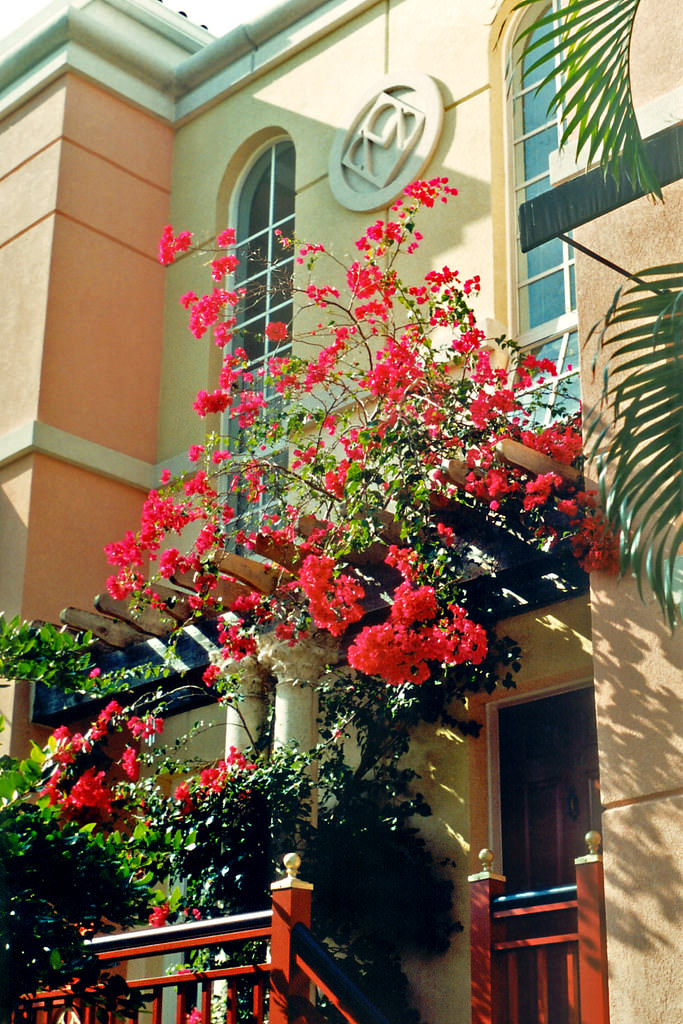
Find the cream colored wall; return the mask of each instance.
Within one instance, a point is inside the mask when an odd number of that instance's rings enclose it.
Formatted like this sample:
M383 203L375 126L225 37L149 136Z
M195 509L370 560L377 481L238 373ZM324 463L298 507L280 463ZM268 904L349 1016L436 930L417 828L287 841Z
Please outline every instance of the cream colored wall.
M595 679L602 797L611 1011L611 1024L652 1024L683 1019L683 970L681 958L680 906L683 901L683 647L680 627L672 636L654 602L642 603L632 578L619 580L594 574L591 580L592 625L595 654ZM647 199L638 200L576 231L578 241L631 271L683 258L683 185L679 182L664 190L666 203L654 205ZM604 313L623 279L585 256L576 260L581 341ZM601 369L592 377L593 344L582 349L584 404L590 408L600 399Z
M424 218L428 239L428 254L420 265L449 263L466 274L480 273L484 288L477 304L482 321L495 315L500 301L494 293L494 235L491 220L491 177L488 48L490 11L483 5L475 10L462 0L457 5L440 0L430 5L429 19L418 0L378 3L301 53L264 73L246 88L227 96L177 130L174 158L171 215L175 229L194 229L198 240L209 240L235 216L231 206L240 178L260 147L276 136L290 136L296 148L296 235L307 240L322 239L342 255L349 255L364 227L387 212L350 213L333 199L328 182L328 154L337 128L348 126L357 100L386 72L426 72L437 80L446 110L441 138L424 176L446 175L460 191L459 199ZM207 279L191 259L180 260L167 274L167 327L165 336L159 431L159 461L174 457L202 434L190 406L198 389L207 386L206 374L217 361L206 342L193 342L185 330L187 315L177 307L178 296L199 282L206 291ZM467 60L453 58L461 51L467 33ZM439 46L434 46L434 25L439 25Z

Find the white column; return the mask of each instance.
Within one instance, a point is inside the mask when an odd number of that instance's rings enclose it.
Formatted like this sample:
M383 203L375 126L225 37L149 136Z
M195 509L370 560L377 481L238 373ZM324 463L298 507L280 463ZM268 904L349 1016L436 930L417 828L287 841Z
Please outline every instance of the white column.
M303 751L311 749L317 743L317 683L326 665L335 664L338 659L338 648L331 638L322 641L304 640L291 646L285 641L278 640L273 633L259 638L258 658L260 665L276 678L274 739L275 745L284 745L295 740Z
M225 757L232 747L242 751L252 746L259 736L265 721L266 713L266 693L268 685L268 674L260 665L256 657L252 656L236 661L216 660L224 677L231 677L236 680L235 694L226 705Z

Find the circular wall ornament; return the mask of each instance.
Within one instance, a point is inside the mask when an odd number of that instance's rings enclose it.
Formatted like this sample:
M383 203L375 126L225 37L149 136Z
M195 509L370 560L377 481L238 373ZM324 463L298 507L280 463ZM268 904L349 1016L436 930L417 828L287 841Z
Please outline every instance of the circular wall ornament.
M340 205L354 211L371 211L390 205L408 184L419 178L432 155L439 140L443 121L443 103L437 83L427 75L410 73L383 77L362 99L355 107L357 112L348 130L339 129L330 150L329 165L330 188Z

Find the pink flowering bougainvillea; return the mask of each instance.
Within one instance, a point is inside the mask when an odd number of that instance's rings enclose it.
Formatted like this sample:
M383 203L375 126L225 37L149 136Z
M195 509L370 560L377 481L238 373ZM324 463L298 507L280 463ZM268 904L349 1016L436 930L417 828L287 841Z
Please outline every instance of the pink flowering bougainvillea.
M222 232L217 245L230 251L212 260L213 288L203 297L188 292L180 301L189 312L189 332L199 340L210 328L225 353L217 387L198 393L194 408L201 417L222 413L227 430L190 449L189 458L198 468L179 488L152 492L143 510L141 531L106 549L118 571L108 584L114 597L150 594L143 564L158 559L161 578L192 570L203 583L194 606L215 608L216 573L211 555L231 545L231 536L247 548L258 548L284 515L288 524L314 516L319 526L314 537L291 528L285 542L299 551L293 569L260 611L258 629L270 621L278 636L291 642L317 629L347 644L349 665L394 685L421 683L457 664L479 665L487 656L487 631L458 582L469 555L448 513L462 504L478 509L481 516L544 548L571 552L585 568L615 571L617 545L592 496L552 469L537 474L512 467L499 454L501 440L515 440L567 467L581 460L581 418L563 413L562 401L554 398L558 415L544 428L536 427L535 411L548 408L548 380L559 395L554 364L484 336L469 303L480 291L480 279L444 266L409 280L409 265L422 241L415 217L457 195L442 177L410 186L388 220L377 220L356 243L357 256L345 270L347 292L319 279L326 260L338 266L322 245L279 239L283 249L295 249L294 292L308 328L297 344L296 324L273 321L264 327L270 343L294 339L293 355L273 357L257 378L235 332L241 293L226 286L223 276L236 268L234 232ZM366 584L353 566L359 552L385 543L388 519L413 557L411 573L395 583L383 623L359 627L366 610ZM236 661L254 652L255 619L249 610L233 606L230 619L220 627L225 656ZM159 257L166 264L191 247L188 232L175 235L169 226L163 235ZM191 522L201 524L198 539L183 556L173 542ZM464 467L457 485L444 468L452 459ZM261 521L243 509L268 497ZM289 444L289 461L271 458L268 452ZM220 673L214 665L204 674L207 686L217 683ZM231 444L231 421L239 429L240 445Z

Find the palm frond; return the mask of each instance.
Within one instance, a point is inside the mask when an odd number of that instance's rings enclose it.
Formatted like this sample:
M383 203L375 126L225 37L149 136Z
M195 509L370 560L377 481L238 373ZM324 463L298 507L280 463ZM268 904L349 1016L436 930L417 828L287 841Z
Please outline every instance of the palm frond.
M534 36L524 53L532 57L536 50L540 56L527 69L527 74L542 67L546 73L537 90L550 86L554 93L547 113L561 109L563 121L561 142L563 146L576 134L577 154L586 150L589 164L598 153L603 171L618 181L623 174L636 186L661 198L661 188L646 152L634 112L630 83L629 58L632 33L640 0L569 0L559 8L543 15L521 33L520 40L524 40L533 32ZM538 0L522 0L518 7L528 6ZM547 71L549 57L555 66Z
M618 291L600 329L598 351L608 355L603 384L603 411L595 409L588 419L589 456L595 461L606 513L615 526L621 530L621 569L632 568L642 595L644 582L647 578L672 628L678 619L683 547L683 264L679 263L644 270L639 273L640 283Z

